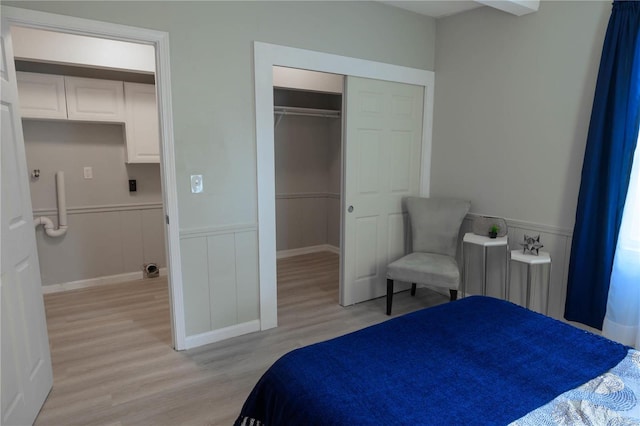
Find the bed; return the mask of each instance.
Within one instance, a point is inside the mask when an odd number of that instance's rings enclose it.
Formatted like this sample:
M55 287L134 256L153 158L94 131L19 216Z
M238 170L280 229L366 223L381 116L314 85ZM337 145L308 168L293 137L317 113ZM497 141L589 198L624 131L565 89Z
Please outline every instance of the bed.
M606 424L617 425L640 424L640 413L636 398L640 391L640 355L635 350L502 300L479 296L474 296L415 312L330 340L298 349L286 354L272 365L255 386L234 425L272 426L279 425L484 425Z

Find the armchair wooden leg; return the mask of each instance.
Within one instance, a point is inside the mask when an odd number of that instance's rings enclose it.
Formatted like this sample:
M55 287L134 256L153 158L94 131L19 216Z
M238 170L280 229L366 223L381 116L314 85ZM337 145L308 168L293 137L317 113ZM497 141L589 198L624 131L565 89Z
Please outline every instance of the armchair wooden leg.
M450 301L454 301L457 300L457 296L458 292L457 290L450 289Z
M392 303L393 295L394 284L394 280L390 279L387 279L387 288L386 309L386 314L389 315L391 314Z
M416 292L417 283L416 285L416 283L412 283L411 292L411 296L415 296Z

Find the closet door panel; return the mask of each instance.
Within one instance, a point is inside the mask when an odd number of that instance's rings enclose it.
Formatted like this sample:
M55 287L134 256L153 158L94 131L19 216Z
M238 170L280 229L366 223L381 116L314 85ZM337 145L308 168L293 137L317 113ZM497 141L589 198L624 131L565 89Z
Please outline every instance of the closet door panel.
M418 196L420 188L423 104L424 88L419 86L353 77L348 77L346 88L346 126L344 142L345 167L344 244L342 248L344 266L341 304L348 305L382 296L386 293L386 266L406 250L406 233L402 226L404 215L402 199L407 196Z

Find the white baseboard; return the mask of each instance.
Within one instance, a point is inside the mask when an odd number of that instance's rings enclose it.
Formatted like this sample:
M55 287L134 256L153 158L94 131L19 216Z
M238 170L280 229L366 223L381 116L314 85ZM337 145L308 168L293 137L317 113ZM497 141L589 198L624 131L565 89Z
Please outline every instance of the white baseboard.
M42 286L42 290L43 294L47 294L67 291L104 285L121 283L123 282L143 279L144 275L143 271L136 271L138 272L133 272L101 277L56 284ZM166 267L159 270L161 276L167 276L167 269Z
M260 321L258 320L251 321L226 327L221 329L211 331L191 336L187 336L185 340L185 349L188 349L204 345L213 343L227 339L250 333L255 332L260 330Z
M300 255L320 252L324 252L328 251L333 253L340 254L340 248L329 244L320 244L322 245L311 246L298 248L294 249L284 250L277 251L277 259L287 258Z

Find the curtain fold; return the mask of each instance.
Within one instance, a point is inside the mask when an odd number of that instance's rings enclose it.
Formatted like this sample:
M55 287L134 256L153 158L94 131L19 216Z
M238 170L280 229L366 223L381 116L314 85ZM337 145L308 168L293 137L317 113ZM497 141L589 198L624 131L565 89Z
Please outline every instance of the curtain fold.
M605 37L593 105L582 171L582 176L573 235L565 309L565 319L583 323L601 330L606 310L611 274L631 172L633 156L637 141L640 98L638 40L640 33L640 3L635 1L615 1Z
M603 325L603 335L611 339L630 346L638 347L640 343L640 149L636 148L629 187L612 271L606 313Z

